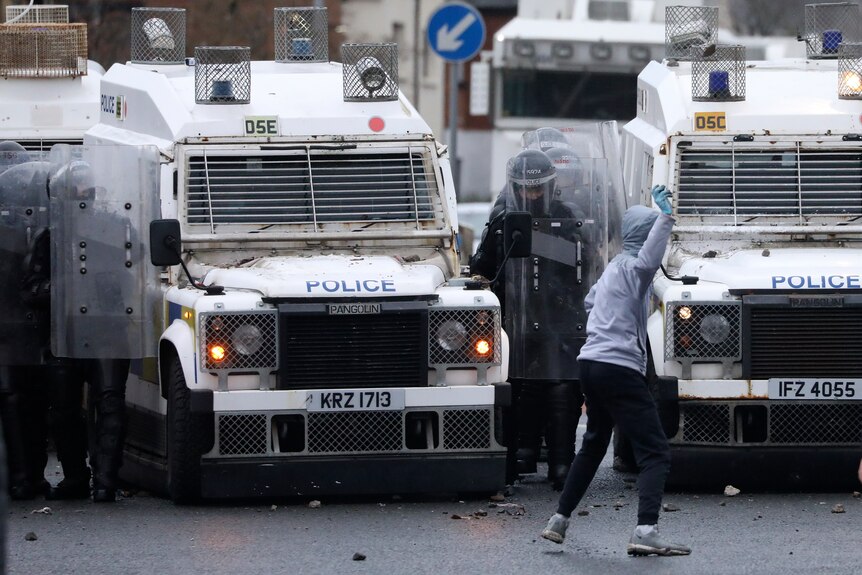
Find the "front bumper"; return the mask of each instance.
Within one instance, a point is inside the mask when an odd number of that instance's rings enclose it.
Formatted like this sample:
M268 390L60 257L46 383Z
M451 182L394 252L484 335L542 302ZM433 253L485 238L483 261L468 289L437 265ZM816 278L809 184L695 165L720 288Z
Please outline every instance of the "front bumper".
M505 481L505 452L447 455L379 455L356 457L322 457L270 458L203 460L201 494L205 498L262 497L313 497L318 495L439 493L456 492L493 492L503 489Z

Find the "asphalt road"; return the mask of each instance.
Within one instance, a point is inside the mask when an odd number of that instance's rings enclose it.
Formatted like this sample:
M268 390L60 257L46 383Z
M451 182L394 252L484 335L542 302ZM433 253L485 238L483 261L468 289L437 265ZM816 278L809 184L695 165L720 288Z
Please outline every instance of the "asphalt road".
M431 574L608 574L649 572L659 574L858 574L862 573L862 499L852 493L742 493L730 498L721 493L668 493L664 502L679 509L662 513L661 528L666 535L693 548L692 556L671 558L629 558L624 549L636 518L636 487L632 477L613 472L607 458L579 511L589 514L573 517L567 541L559 546L538 537L556 502L556 495L538 475L526 478L495 508L488 500L440 496L405 499L391 496L337 500L322 498L318 508L306 500L240 502L184 507L145 493L131 493L113 505L96 505L90 502L12 502L9 514L8 556L9 574L231 574ZM54 462L49 468L59 480L59 469ZM836 503L844 506L844 513L833 513Z

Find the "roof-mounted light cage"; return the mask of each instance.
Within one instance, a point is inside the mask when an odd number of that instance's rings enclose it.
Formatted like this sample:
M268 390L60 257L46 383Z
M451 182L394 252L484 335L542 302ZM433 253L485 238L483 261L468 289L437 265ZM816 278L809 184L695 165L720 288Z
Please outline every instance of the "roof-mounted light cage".
M48 23L65 24L69 23L68 5L46 5L42 6L14 5L6 7L6 23L20 16L20 18L13 23L20 24Z
M691 48L692 72L692 101L741 101L745 99L745 47L740 45L716 45L713 52L711 46L706 51L704 46L696 46Z
M665 10L665 36L666 58L684 61L690 58L692 47L709 45L717 43L718 7L702 6L667 6Z
M341 49L343 66L343 101L390 101L398 99L398 64L397 43L370 43L368 44L343 44Z
M838 94L840 99L862 99L862 43L856 42L854 43L840 43L838 53Z
M54 78L83 76L87 74L87 28L85 24L16 24L0 24L0 78Z
M195 47L195 96L197 104L246 104L250 102L251 86L250 47Z
M186 54L186 10L180 8L156 7L154 8L132 8L131 15L131 62L141 64L184 64Z
M329 62L328 41L328 24L327 9L323 7L305 7L303 8L274 8L274 19L275 60L282 63L297 62Z
M858 4L844 2L840 3L810 4L805 6L805 26L803 38L806 44L806 50L808 58L817 59L838 58L839 46L843 41L848 43L862 41L862 29L860 29L860 13Z

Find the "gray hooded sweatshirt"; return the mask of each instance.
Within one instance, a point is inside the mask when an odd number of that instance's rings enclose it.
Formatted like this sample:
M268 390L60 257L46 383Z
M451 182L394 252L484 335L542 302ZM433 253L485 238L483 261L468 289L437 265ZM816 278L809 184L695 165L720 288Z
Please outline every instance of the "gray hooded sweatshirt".
M646 353L646 327L648 308L648 291L652 280L661 263L674 222L674 218L644 206L634 206L626 211L622 220L623 251L610 262L597 283L592 287L585 300L585 308L589 315L587 323L587 340L577 359L597 361L626 367L645 374L647 362Z

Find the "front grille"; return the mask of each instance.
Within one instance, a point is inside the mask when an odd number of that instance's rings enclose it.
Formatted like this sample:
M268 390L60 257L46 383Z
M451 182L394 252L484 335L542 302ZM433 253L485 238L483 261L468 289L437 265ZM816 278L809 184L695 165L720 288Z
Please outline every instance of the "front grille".
M434 202L439 196L433 163L428 149L420 146L391 147L379 149L321 149L299 146L292 151L246 150L232 154L217 152L189 156L188 164L186 207L188 224L249 224L254 225L392 222L413 222L418 230L422 222L433 222L435 218Z
M802 222L814 216L845 217L848 221L862 215L862 151L857 147L816 148L803 146L803 142L786 142L773 146L757 142L758 147L744 146L728 143L719 148L696 144L681 150L678 156L678 179L676 193L676 208L678 215L707 217L733 222L738 225L763 223L758 217L790 217Z
M682 403L681 408L683 441L687 443L710 443L727 444L730 440L730 407L726 404L694 404Z
M381 304L384 310L378 314L360 314L328 315L326 304L285 304L280 307L282 337L279 388L284 389L405 387L426 386L428 381L427 306L425 302L399 304Z
M265 414L258 413L254 414L221 414L218 419L218 451L220 455L228 456L251 455L263 455L267 453L268 437L267 418Z
M862 307L810 308L784 306L752 305L745 304L744 309L750 329L747 348L747 377L754 379L766 379L774 377L842 377L853 378L862 376L862 338L858 337L862 329Z
M770 438L771 443L788 444L845 444L858 445L862 436L862 403L850 403L786 404L771 405Z
M308 453L342 453L387 452L400 451L403 447L403 415L401 411L374 411L370 412L361 412L309 413L308 418Z
M273 310L265 312L212 312L200 314L200 324L202 333L200 355L203 370L213 372L225 371L236 372L269 372L278 368L277 340L278 342L277 313ZM219 359L209 352L215 346L221 347L224 355Z
M448 450L471 449L490 449L491 412L486 409L463 409L461 410L445 410L443 416L443 448Z
M803 445L837 446L844 445L858 446L862 432L862 402L824 402L808 403L767 401L713 402L684 402L680 403L681 421L681 433L671 440L675 443L727 445Z
M385 453L503 450L492 438L495 432L492 417L495 410L474 408L448 409L437 408L433 410L340 412L294 412L290 414L301 427L296 437L300 438L296 449L271 450L271 434L277 431L279 415L263 413L222 413L217 416L218 447L209 457L277 456L282 457L309 455L341 455ZM436 425L429 428L433 438L422 432L424 441L411 446L405 421L412 414L431 415L443 422L438 430Z

